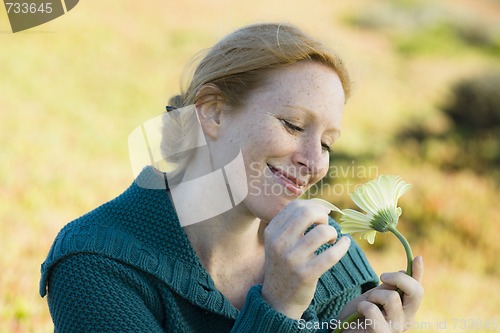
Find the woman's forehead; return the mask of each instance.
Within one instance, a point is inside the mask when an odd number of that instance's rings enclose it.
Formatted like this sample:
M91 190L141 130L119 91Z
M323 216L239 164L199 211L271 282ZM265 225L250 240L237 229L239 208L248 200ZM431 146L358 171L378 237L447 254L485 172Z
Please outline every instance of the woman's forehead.
M343 94L342 84L338 75L333 69L317 62L308 61L306 62L301 62L288 66L271 71L261 86L259 90L271 93L279 93L289 92L291 96L296 96L295 90L299 89L310 94L315 92L322 88L329 89L333 89L335 93L340 93L339 89L342 90L342 98Z
M291 109L306 111L314 116L318 113L326 113L342 111L345 99L344 93L340 79L333 69L318 63L308 62L295 64L275 71L270 75L267 81L250 95L249 102L261 105L265 104L281 108L284 107Z

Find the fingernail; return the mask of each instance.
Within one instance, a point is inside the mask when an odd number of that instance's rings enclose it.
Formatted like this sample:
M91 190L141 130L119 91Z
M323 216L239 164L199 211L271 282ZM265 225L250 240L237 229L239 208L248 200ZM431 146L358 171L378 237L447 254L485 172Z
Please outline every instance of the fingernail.
M350 243L350 238L345 236L343 236L339 239L343 240L343 242Z

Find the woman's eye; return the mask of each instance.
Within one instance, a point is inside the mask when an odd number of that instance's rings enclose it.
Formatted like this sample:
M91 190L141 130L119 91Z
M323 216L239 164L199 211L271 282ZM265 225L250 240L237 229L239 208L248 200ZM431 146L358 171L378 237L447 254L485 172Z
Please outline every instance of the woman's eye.
M281 121L286 129L291 132L303 132L304 130L304 129L300 127L295 125L287 120L281 119Z
M292 123L286 120L282 119L280 119L280 120L287 131L288 131L293 134L295 133L299 133L304 132L304 128L303 128ZM321 145L323 151L329 153L331 152L331 147L327 144L322 142Z

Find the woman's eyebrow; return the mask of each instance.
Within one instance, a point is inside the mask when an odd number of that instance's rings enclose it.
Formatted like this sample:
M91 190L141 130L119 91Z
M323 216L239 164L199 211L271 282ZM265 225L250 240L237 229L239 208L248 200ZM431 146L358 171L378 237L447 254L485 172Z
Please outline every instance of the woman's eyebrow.
M294 105L288 104L283 105L288 108L289 108L301 111L301 112L306 114L306 116L308 116L316 118L316 116L314 113L314 111L306 107Z

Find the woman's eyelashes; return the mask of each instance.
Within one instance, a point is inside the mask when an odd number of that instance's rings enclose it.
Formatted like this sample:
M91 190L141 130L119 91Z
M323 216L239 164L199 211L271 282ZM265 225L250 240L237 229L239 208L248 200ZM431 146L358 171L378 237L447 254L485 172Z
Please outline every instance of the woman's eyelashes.
M304 131L304 129L303 128L292 123L286 120L282 119L280 119L280 120L286 129L291 133L295 133L299 132L300 133Z
M331 148L328 144L324 143L320 144L322 145L322 148L325 152L330 153L332 149Z
M296 125L291 122L284 119L279 119L287 131L292 134L295 134L304 132L304 128ZM322 142L321 145L323 151L329 153L331 152L331 147L327 144Z

